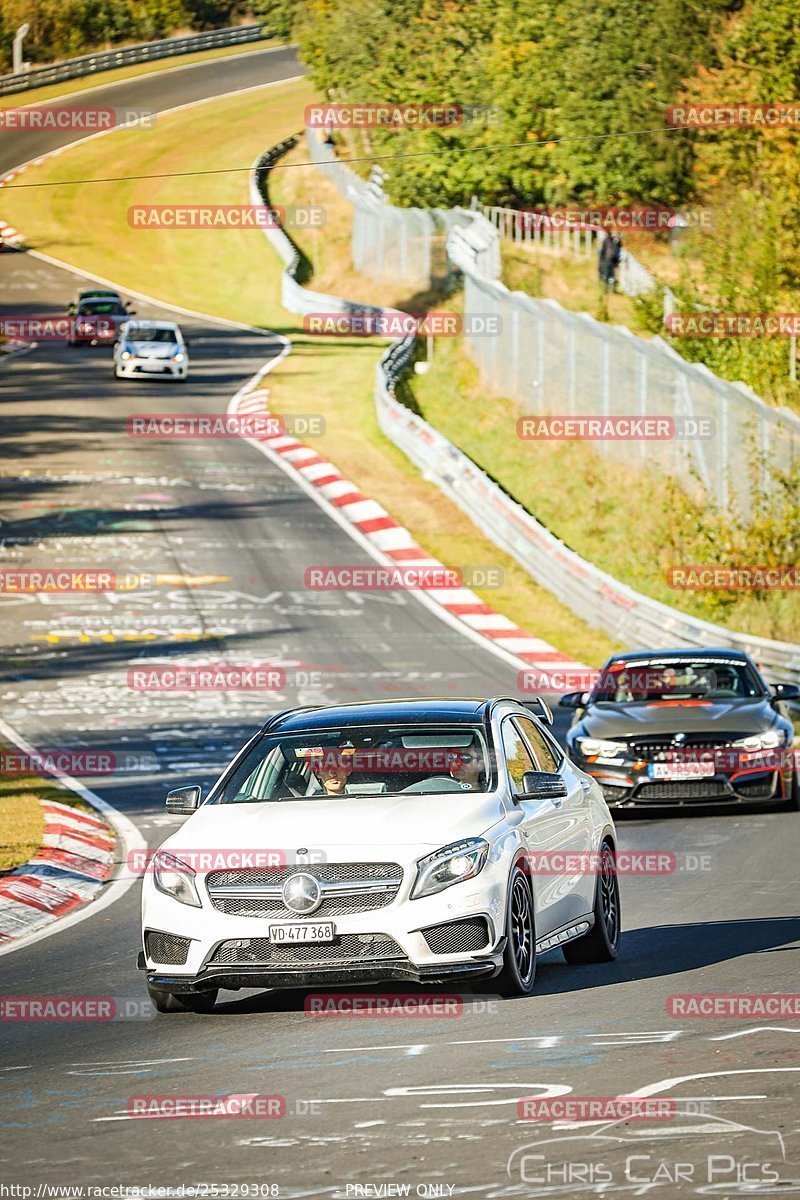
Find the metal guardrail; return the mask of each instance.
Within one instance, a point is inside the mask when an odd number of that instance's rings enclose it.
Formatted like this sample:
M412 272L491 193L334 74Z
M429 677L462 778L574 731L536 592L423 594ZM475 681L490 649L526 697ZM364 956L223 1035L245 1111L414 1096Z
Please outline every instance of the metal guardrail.
M0 95L19 93L36 87L88 76L115 68L203 50L258 41L264 36L264 25L259 23L193 34L182 37L165 39L81 56L47 66L34 68L25 72L0 76Z
M667 644L684 647L726 647L748 651L772 679L791 682L800 677L800 646L737 633L691 616L636 592L573 552L505 492L438 431L399 402L394 394L398 381L413 360L416 338L412 334L391 344L376 367L375 401L379 425L384 434L481 529L492 542L508 552L531 576L592 627L599 628L618 641L642 650ZM294 278L301 256L282 229L263 229L285 264L283 302L291 312L367 310L339 297L322 296L298 285ZM251 176L251 202L257 204L268 203L267 180L269 167L298 140L295 136L272 148L260 158ZM463 218L470 219L466 212L455 212L451 224L451 237L462 243ZM472 278L470 260L458 262L468 283ZM480 279L480 284L510 292L501 285Z
M800 646L737 633L681 612L632 590L572 551L507 494L437 430L398 401L393 392L403 365L407 366L413 354L413 338L394 346L383 356L376 372L375 402L381 431L498 546L509 553L530 575L576 615L624 645L645 650L665 645L690 648L724 647L743 650L752 655L772 679L795 683L800 675Z
M375 316L385 313L394 313L398 311L347 300L337 296L312 291L298 282L297 277L302 262L300 252L282 228L276 224L263 227L263 231L284 264L281 286L281 302L288 311L302 315L313 313L337 313ZM257 161L250 175L250 201L254 206L269 205L268 176L271 166L283 155L297 143L300 135L296 134L268 149Z

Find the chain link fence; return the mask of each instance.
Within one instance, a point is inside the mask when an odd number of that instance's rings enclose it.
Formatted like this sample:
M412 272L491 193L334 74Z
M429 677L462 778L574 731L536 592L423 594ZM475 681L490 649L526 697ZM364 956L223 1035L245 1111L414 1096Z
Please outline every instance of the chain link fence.
M308 129L306 138L310 156L343 197L353 204L352 257L353 266L368 278L378 281L389 281L427 287L431 279L433 239L436 227L430 210L416 208L399 208L388 203L381 186L383 173L375 169L369 182L362 179L345 164L337 160L333 148L319 136L319 131Z
M644 340L623 327L601 323L586 314L565 309L554 300L537 300L501 284L501 238L532 242L547 250L590 256L597 252L597 230L549 230L523 220L518 210L494 208L440 210L402 209L387 204L381 186L382 172L365 181L337 159L333 149L310 130L307 137L311 158L354 206L352 251L353 265L370 278L430 284L433 243L438 229L446 231L448 265L464 272L466 341L490 392L516 400L525 415L588 417L658 417L671 419L682 435L662 440L596 440L595 449L611 461L662 471L690 492L726 508L734 499L745 514L751 510L754 494L769 490L772 469L788 473L800 460L800 420L794 413L766 405L747 385L721 380L703 365L688 362L660 337ZM621 265L620 286L628 295L640 295L658 286L654 276L628 252ZM499 334L470 333L471 317L499 317ZM670 291L665 290L665 307L675 303Z
M600 244L605 236L605 230L594 226L578 229L554 228L533 220L530 213L502 207L480 205L477 210L486 218L501 237L516 243L531 246L538 252L586 258L597 257ZM622 293L633 297L655 290L660 285L652 273L627 249L623 248L616 280L617 285Z
M380 428L389 439L474 522L492 542L508 552L539 583L578 616L626 646L645 650L663 644L692 649L713 646L745 651L758 661L770 679L794 683L800 675L800 646L735 632L676 610L626 586L567 547L439 432L397 400L394 391L399 375L413 357L413 338L395 344L383 357L376 372L375 401Z
M665 641L684 647L726 646L751 653L771 678L792 682L800 675L800 646L734 632L684 613L632 590L569 549L439 432L397 400L394 388L415 357L416 336L410 335L393 342L376 366L375 401L379 425L387 437L410 458L441 491L452 499L495 544L508 551L526 570L574 613L621 642L644 650ZM524 352L535 346L531 367L544 360L544 339L552 330L544 326L544 314L555 314L598 325L589 318L567 313L553 302L538 303L476 273L498 269L486 228L490 223L464 209L438 214L448 231L448 251L465 278L467 312L486 313L492 303L498 315L511 318L502 335L513 339L518 369ZM323 297L304 288L295 279L300 260L296 249L283 230L266 228L264 232L284 261L284 304L293 312L311 312L321 303L335 311L364 311L364 307L340 297ZM268 203L268 168L298 140L290 138L266 152L254 166L251 176L251 203ZM519 315L523 301L531 305L537 340L521 341L523 319ZM497 347L502 338L473 338L471 344L495 345L492 369L499 370ZM622 330L636 347L649 346ZM709 371L698 369L716 385L722 385ZM578 340L575 327L567 326L567 336ZM578 351L573 370L576 397ZM674 369L689 366L675 356Z
M700 491L723 508L734 498L746 513L751 507L753 487L762 492L769 487L770 465L787 472L800 461L800 420L793 413L768 406L746 385L724 381L700 364L687 362L659 337L642 340L623 327L603 324L586 314L566 310L554 300L537 300L503 286L487 246L489 229L499 243L499 233L484 215L474 212L470 229L453 229L448 239L448 255L464 275L466 335L469 349L490 392L516 400L523 414L598 417L630 416L671 418L687 434L667 440L595 441L595 449L612 461L662 470L695 495ZM469 335L470 318L479 314L499 318L500 332L495 336ZM757 458L762 464L754 481L751 464Z

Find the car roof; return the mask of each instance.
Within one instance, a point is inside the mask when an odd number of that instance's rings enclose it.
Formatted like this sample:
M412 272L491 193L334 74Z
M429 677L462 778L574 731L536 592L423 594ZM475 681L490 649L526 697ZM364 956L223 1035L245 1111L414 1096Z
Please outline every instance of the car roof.
M278 715L270 720L265 727L271 731L298 732L347 726L352 727L388 723L461 723L473 725L481 723L492 701L485 699L419 698L369 702L313 708L292 709Z
M88 298L96 296L115 296L119 297L120 293L116 290L111 288L92 288L88 289L83 289L79 292L79 296L83 298Z
M712 659L717 660L723 658L735 662L752 664L752 660L745 652L726 648L713 649L709 648L686 648L682 649L632 651L613 655L607 661L606 666L620 662L647 661L662 661L690 659L695 660Z

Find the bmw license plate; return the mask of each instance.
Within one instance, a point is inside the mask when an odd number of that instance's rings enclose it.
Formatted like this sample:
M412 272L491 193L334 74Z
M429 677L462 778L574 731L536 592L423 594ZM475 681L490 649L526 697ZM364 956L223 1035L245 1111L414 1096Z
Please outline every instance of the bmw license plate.
M682 780L713 777L717 771L713 762L687 762L685 763L661 763L649 764L648 773L652 779Z
M157 361L144 361L141 365L143 370L147 372L157 372L162 373L164 369L164 363Z
M278 925L271 925L269 931L270 941L277 943L310 943L333 942L335 935L335 928L333 922L307 923L285 923Z

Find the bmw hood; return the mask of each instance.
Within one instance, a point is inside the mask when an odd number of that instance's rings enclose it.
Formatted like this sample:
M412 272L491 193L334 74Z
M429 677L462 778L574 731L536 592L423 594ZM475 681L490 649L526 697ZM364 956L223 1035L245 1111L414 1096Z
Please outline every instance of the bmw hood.
M204 805L161 847L179 856L182 849L196 852L253 849L283 851L291 864L298 848L318 849L330 857L333 850L341 861L391 860L401 848L408 859L416 851L424 854L465 837L480 836L498 821L504 810L497 795L460 792L435 795L387 796L349 796L272 802Z
M579 722L584 735L603 738L638 737L679 732L716 734L739 733L743 736L766 731L772 727L776 718L775 711L764 697L756 697L747 699L691 700L664 700L623 704L599 703L590 707Z

